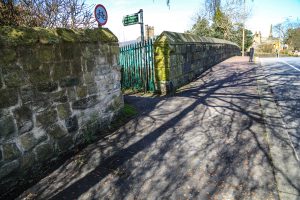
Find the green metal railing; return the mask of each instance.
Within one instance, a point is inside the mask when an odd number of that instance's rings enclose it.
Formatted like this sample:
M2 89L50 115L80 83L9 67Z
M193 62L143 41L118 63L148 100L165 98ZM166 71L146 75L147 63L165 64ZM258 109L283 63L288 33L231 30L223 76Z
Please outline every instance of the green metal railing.
M154 76L155 78L154 71L154 54L153 45L154 41L151 38L150 40L127 45L120 48L120 52L119 61L122 68L122 77L121 81L122 89L132 89L140 91L149 92L155 92Z

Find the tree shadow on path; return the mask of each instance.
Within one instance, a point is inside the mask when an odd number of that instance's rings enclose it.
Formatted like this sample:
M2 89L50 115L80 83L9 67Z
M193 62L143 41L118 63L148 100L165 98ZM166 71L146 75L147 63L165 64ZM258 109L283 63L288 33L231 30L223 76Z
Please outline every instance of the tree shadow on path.
M127 101L135 102L137 107L143 111L139 117L130 122L114 134L110 140L102 141L85 152L84 157L89 160L96 159L96 166L83 175L79 175L87 163L68 171L76 177L75 181L67 176L59 177L65 170L63 166L57 173L57 177L53 178L52 185L59 182L61 187L50 187L42 186L44 190L35 191L38 198L65 199L155 199L159 198L192 199L218 199L222 198L243 199L278 199L272 164L269 154L269 150L265 140L264 122L259 103L259 99L264 98L267 102L269 97L261 97L257 93L256 82L259 77L255 74L256 66L230 60L213 67L194 82L183 88L175 96L155 98L127 97ZM299 187L295 186L299 192Z

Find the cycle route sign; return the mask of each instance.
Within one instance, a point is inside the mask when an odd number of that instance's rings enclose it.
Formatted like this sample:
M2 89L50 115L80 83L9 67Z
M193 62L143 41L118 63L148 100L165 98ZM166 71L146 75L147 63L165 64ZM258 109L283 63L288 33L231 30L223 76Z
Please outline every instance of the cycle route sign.
M96 6L94 12L94 13L96 20L100 26L104 26L107 22L108 18L108 15L106 10L104 6L100 4L99 4L97 5Z

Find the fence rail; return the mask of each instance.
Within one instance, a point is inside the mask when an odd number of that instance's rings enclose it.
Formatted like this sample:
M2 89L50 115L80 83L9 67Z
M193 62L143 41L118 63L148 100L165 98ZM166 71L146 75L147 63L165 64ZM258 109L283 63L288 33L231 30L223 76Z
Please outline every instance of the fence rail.
M154 71L154 57L153 42L154 44L153 38L144 42L139 42L132 44L127 45L120 48L120 54L119 61L122 68L122 75L121 84L123 89L132 89L146 92L150 91L151 92L155 91L154 76L155 78Z

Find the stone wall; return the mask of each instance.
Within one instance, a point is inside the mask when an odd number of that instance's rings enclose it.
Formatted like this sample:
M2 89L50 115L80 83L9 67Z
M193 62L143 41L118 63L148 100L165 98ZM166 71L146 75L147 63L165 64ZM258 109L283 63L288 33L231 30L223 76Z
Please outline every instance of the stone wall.
M188 83L210 67L228 58L236 55L240 55L240 48L234 43L224 40L214 38L202 37L190 34L186 34L170 32L163 32L157 39L154 45L154 49L156 82L156 86L159 92L164 93L174 92L178 88Z
M63 153L71 150L76 146L89 140L93 134L102 134L101 130L108 125L124 104L120 86L120 70L117 62L119 54L118 39L107 29L83 30L54 29L28 28L22 28L0 27L0 189L1 193L16 184L18 180L22 179L26 172L56 158Z

